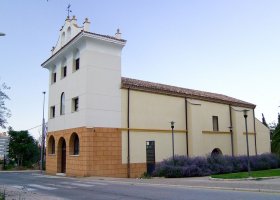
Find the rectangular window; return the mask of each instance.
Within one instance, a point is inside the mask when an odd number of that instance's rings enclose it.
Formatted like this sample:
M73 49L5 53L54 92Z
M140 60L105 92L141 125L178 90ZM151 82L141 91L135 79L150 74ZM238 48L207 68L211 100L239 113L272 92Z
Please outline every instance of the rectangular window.
M55 83L56 81L56 73L52 73L52 83Z
M54 118L55 116L55 106L51 106L50 111L50 118Z
M219 131L218 118L218 116L212 116L213 127L213 131Z
M64 66L61 71L61 78L65 78L67 75L67 66Z
M79 107L79 99L80 98L76 97L72 99L72 112L74 112L78 111Z
M80 66L79 60L81 59L77 58L75 61L75 71L79 70L79 64Z

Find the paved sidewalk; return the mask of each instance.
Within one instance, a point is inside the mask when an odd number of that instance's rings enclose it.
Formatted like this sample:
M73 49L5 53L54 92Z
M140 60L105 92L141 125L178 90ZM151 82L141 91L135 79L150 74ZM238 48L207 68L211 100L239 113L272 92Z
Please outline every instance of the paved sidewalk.
M115 182L120 182L134 184L151 184L166 187L176 187L197 188L212 189L227 190L248 191L259 192L280 193L280 178L267 179L257 180L213 180L208 177L182 178L162 178L140 179L114 178L99 177L88 177L83 179L99 180L103 180Z

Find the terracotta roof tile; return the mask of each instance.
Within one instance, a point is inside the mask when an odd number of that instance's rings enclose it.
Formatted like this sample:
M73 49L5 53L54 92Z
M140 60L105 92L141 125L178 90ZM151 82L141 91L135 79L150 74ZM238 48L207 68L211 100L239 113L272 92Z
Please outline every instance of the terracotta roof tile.
M249 108L253 108L257 107L253 104L221 94L207 92L196 90L178 87L167 85L156 83L145 81L122 77L122 88L130 88L136 90L169 95L188 98L207 101L212 102L228 104L234 106L239 106Z

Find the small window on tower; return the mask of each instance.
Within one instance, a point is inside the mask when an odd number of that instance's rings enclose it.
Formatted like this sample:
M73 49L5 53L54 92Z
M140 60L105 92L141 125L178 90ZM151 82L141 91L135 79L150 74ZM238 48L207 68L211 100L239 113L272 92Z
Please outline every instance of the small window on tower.
M55 83L56 81L56 73L52 73L52 83Z
M75 61L75 71L79 70L79 69L80 61L79 63L80 59L78 57Z
M50 118L54 118L55 116L55 106L51 106L50 111Z
M67 75L67 66L64 66L61 71L61 78L65 78Z
M77 112L79 108L79 99L80 98L76 97L72 99L72 112Z

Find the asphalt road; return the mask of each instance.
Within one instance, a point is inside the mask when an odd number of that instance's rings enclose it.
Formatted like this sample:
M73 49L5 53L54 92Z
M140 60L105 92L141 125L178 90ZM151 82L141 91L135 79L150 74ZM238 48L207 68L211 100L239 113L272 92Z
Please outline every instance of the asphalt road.
M86 179L62 177L43 175L39 173L25 172L0 172L0 187L5 188L7 190L16 189L30 194L30 198L25 195L25 199L32 199L32 194L42 195L40 199L54 199L54 197L65 199L71 199L80 200L84 199L105 200L165 200L197 200L201 199L214 200L240 200L264 200L280 199L280 194L265 193L257 192L248 192L217 190L212 190L200 188L194 189L181 186L167 185L166 184L160 185L156 185L145 183L118 181L91 179Z

